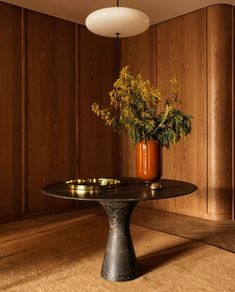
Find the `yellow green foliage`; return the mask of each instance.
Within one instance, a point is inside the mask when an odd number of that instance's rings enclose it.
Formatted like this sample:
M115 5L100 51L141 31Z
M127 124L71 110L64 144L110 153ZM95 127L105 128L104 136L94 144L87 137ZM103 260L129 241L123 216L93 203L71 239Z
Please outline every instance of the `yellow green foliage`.
M177 142L183 137L191 132L191 123L192 117L185 114L175 107L180 103L178 99L178 94L180 87L175 77L170 82L170 94L163 104L161 93L158 89L153 88L148 80L144 81L140 75L132 75L129 70L128 65L121 70L119 78L116 81L113 86L113 90L109 93L110 99L110 106L105 108L95 103L92 106L92 111L98 116L105 121L105 125L112 126L115 131L119 132L124 131L128 133L135 144L143 140L148 141L146 140L152 139L167 147Z

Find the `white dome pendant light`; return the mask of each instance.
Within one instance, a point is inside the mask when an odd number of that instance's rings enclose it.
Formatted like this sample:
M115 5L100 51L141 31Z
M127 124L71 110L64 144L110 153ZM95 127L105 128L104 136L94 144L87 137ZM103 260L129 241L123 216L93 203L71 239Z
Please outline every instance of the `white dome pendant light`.
M86 27L92 32L98 35L107 37L111 37L115 38L117 35L121 38L129 37L137 35L142 33L147 30L150 24L150 21L148 16L142 12L138 10L130 8L124 7L119 7L119 0L117 0L117 7L110 7L97 10L88 15L86 19Z

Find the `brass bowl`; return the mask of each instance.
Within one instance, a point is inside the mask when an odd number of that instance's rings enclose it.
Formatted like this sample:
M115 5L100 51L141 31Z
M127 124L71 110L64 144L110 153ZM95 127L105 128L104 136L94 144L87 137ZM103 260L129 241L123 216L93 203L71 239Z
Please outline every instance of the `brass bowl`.
M65 182L68 186L70 188L74 190L84 190L82 191L97 190L110 188L114 188L117 187L120 183L120 181L116 179L98 178L90 178L88 179L80 179L70 180Z

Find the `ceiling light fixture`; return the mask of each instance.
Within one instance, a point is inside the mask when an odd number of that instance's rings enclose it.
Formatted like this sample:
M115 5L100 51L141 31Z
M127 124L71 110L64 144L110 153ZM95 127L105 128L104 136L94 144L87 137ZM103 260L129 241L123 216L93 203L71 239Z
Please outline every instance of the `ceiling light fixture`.
M142 33L147 30L150 24L149 17L144 13L138 10L131 8L123 7L119 7L119 0L117 0L117 7L109 7L97 10L88 15L86 19L86 27L92 32L98 35L108 37L112 37L114 38L118 36L122 38L134 36Z

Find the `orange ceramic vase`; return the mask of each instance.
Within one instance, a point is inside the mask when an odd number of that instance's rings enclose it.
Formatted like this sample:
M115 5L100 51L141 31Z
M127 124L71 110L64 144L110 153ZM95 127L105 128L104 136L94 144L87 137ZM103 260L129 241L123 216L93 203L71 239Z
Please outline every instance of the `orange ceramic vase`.
M138 178L145 181L156 181L161 178L162 174L162 151L161 147L156 141L150 140L145 143L144 141L141 142L136 144L136 173Z

